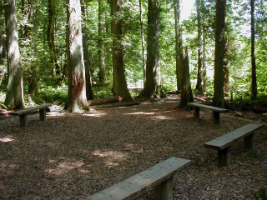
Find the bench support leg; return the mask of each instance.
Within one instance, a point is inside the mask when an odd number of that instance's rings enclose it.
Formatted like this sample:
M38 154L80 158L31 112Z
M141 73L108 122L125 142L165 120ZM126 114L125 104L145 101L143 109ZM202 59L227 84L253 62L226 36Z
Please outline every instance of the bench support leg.
M255 149L255 133L253 133L248 136L244 138L244 148L247 150L251 149L251 150Z
M40 121L47 121L46 116L46 108L42 109L39 110Z
M173 179L171 176L171 178L160 184L154 188L154 199L157 200L173 200Z
M200 108L194 107L193 110L193 114L195 119L199 119L199 116Z
M231 146L228 147L222 150L218 150L219 162L218 166L221 167L225 166L229 166L231 162Z
M214 124L220 124L220 113L218 112L214 112L213 110L212 115L212 119Z
M22 114L24 115L19 115L20 121L20 126L23 127L27 127L28 125L28 123L27 114Z

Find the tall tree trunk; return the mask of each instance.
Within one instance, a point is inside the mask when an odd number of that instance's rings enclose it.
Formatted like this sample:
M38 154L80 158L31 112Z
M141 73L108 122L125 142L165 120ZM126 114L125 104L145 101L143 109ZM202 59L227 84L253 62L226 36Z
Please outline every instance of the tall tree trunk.
M11 108L17 108L19 109L24 108L23 90L22 77L22 73L20 59L20 55L18 41L17 20L16 15L15 0L5 0L5 10L6 32L7 38L8 60L8 81L6 94L5 105Z
M47 36L48 44L50 52L50 58L51 62L54 67L53 70L53 74L59 74L59 72L60 68L57 62L58 62L56 58L55 40L55 4L56 3L55 0L48 0L48 5L49 19L49 23L47 32Z
M252 82L251 86L252 88L252 92L251 99L257 99L257 87L256 74L256 70L255 53L255 38L254 21L254 0L250 0L251 8L251 56L252 74Z
M144 33L143 22L142 7L142 2L143 1L139 0L139 5L140 21L141 36L142 44L142 54L143 70L143 76L144 82L145 84L146 74L146 68L145 53L145 40Z
M224 91L225 93L229 93L229 74L228 59L228 50L229 46L227 37L225 37L224 55L224 69L223 67L224 75ZM227 30L227 25L226 28Z
M203 60L202 66L203 66L202 70L203 68L202 75L202 83L203 81L202 89L202 93L205 94L207 90L207 81L206 70L206 66L205 61L206 57L205 50L206 52L205 37L205 30L203 26L202 25L203 30L202 34L203 44L202 42L203 48L202 47L203 51L203 58L202 62Z
M193 93L192 92L190 80L189 66L189 62L187 48L186 46L184 55L180 56L180 59L182 59L181 75L181 95L179 107L185 107L187 106L187 102L192 102L194 101L193 97Z
M153 95L161 97L165 95L164 94L161 87L160 68L160 64L159 59L160 61L159 46L159 1L157 0L149 0L148 3L148 25L147 46L147 62L145 87L144 88L140 95L141 96L150 98L152 94Z
M197 16L198 35L198 73L197 78L196 91L200 93L201 94L203 94L203 77L205 73L205 66L203 58L204 57L203 54L203 33L202 16L202 11L203 1L201 0L196 0Z
M121 0L112 0L110 1L111 7L112 23L113 43L112 53L113 67L113 93L114 95L123 97L126 100L131 102L132 98L127 87L127 84L124 72L125 68L124 61L124 54L123 50L124 48L122 42L122 22L120 14L121 10Z
M5 50L5 42L4 38L5 31L4 29L5 25L4 12L3 1L0 1L0 86L1 84L3 79L6 71L6 66L2 65L4 64Z
M67 66L69 71L68 74L68 94L67 111L72 112L76 112L81 108L88 109L88 105L86 97L86 89L85 72L82 42L81 16L81 11L80 0L68 0L67 19L68 28L67 29Z
M91 100L94 99L93 86L92 88L91 74L90 70L91 66L90 61L90 56L88 48L88 39L87 34L88 36L87 30L85 18L86 14L85 9L85 4L84 0L80 0L81 4L83 20L84 22L82 27L83 41L84 60L85 70L86 88L86 94L87 100Z
M226 0L217 0L216 5L216 21L215 42L215 59L214 80L214 93L213 102L214 106L220 107L224 107L225 102L224 97L224 70L223 72L224 63L223 58L224 60L224 48L225 44L224 39L225 19L225 14Z
M4 12L3 1L0 1L0 65L3 65L4 64L5 52L5 38L4 33L5 35L5 28L4 30L5 24ZM0 77L0 85L1 85L1 81L2 79ZM0 76L1 77L2 76L1 72L2 70L0 72L1 75Z
M99 58L99 81L100 83L104 83L106 81L105 66L105 54L103 42L103 38L105 31L105 13L104 0L98 0L98 20L99 18L98 26L98 34L99 40L98 38Z
M174 5L175 23L175 35L176 41L175 45L176 53L176 69L177 87L177 91L181 90L181 75L180 73L182 65L182 61L180 58L180 57L182 53L182 36L181 32L180 17L180 0L174 0Z

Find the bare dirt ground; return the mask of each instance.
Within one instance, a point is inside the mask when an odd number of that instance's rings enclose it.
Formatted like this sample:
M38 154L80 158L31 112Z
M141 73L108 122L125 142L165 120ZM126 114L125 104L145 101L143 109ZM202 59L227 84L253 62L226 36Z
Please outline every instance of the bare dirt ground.
M29 128L20 128L18 117L15 117L0 121L0 200L13 199L40 200L83 199L173 156L189 159L193 161L191 165L180 171L174 177L174 200L187 199L258 199L259 189L267 187L267 126L256 132L256 149L252 152L244 152L243 147L243 141L236 142L232 147L232 166L217 168L217 151L204 148L203 143L250 123L230 114L221 116L221 123L217 125L212 124L211 113L201 110L199 121L193 118L192 112L181 109L172 109L178 105L178 99L175 94L162 101L154 102L145 101L139 105L123 107L95 107L89 112L74 114L65 113L60 107L52 106L51 111L47 115L47 122L40 121L37 114L29 116ZM149 192L139 199L152 199L153 195Z

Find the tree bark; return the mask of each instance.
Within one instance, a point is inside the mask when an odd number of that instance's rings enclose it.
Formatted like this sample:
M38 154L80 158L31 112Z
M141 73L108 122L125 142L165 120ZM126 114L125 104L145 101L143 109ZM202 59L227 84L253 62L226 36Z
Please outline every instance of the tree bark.
M139 0L139 5L140 21L141 36L142 44L142 53L143 69L143 74L144 82L145 84L146 76L146 68L145 53L145 40L144 33L143 22L142 7L142 2L143 1Z
M112 50L113 70L113 93L115 96L119 96L123 97L126 101L130 101L133 99L132 98L127 87L127 84L124 72L125 68L124 59L124 51L123 53L124 48L122 42L122 22L120 14L121 10L121 0L112 0L110 1L111 9L112 22L113 44Z
M105 15L104 0L98 0L98 20L99 18L98 27L98 35L99 39L98 39L99 57L99 81L102 85L106 80L105 65L105 54L103 42L103 38L105 31Z
M181 75L180 73L182 65L182 59L181 61L180 56L182 53L182 36L181 32L180 17L180 1L178 0L174 0L174 5L175 23L175 35L176 41L175 45L176 53L176 71L177 87L177 91L181 90Z
M192 102L194 101L193 97L193 93L192 92L190 80L189 66L189 62L187 48L186 46L184 55L180 56L180 59L182 59L181 75L181 95L179 107L185 107L187 106L187 102Z
M196 0L197 17L198 35L198 42L197 40L198 46L198 73L197 78L196 91L200 93L201 94L203 94L204 90L203 85L203 79L205 79L204 74L205 76L206 72L204 60L204 50L203 39L204 34L202 22L202 7L204 2L201 0Z
M10 108L15 109L19 109L24 108L23 90L22 77L22 73L20 59L20 55L18 41L17 20L16 15L15 0L5 0L5 10L6 32L7 38L8 60L8 81L6 94L5 105Z
M54 67L53 70L53 74L55 75L60 73L60 68L57 62L58 62L56 58L55 40L55 19L55 0L48 0L48 4L49 22L47 33L47 37L50 54L50 58L51 62Z
M91 66L90 60L90 56L88 48L88 44L87 29L85 19L86 13L85 15L85 10L84 6L85 6L84 0L80 0L82 9L82 14L84 21L82 30L83 38L83 47L85 71L86 87L86 94L87 100L91 100L94 99L93 87L92 86L91 74L90 70Z
M67 29L67 66L69 71L68 74L68 94L67 107L67 111L72 112L76 112L81 108L88 109L88 103L86 97L86 91L85 72L82 42L81 16L81 11L80 0L68 0L67 19L68 28Z
M225 19L225 14L226 0L217 0L216 5L216 21L215 42L215 59L214 80L214 90L213 105L219 107L224 107L225 102L224 97L224 73L223 69L224 67L224 60L223 62L224 56L224 48L225 44L224 39Z
M252 84L251 82L252 92L251 99L257 99L257 87L256 74L256 70L255 53L255 38L254 21L254 0L250 0L251 8L251 56L252 74Z
M146 72L146 76L145 85L143 90L140 95L141 96L150 98L152 95L162 97L164 96L161 86L160 68L160 64L159 59L160 61L159 46L159 1L157 0L149 0L148 3L148 25L147 46L147 57Z

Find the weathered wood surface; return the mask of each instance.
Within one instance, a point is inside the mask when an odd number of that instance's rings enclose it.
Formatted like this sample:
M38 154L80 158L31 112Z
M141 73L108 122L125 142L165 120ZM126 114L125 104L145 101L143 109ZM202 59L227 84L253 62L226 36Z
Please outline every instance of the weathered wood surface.
M119 96L111 96L113 97L101 98L102 99L88 100L89 107L90 106L92 106L104 104L115 102L119 102L123 100L123 98Z
M244 126L231 132L224 135L208 142L204 144L205 147L214 149L221 150L231 145L231 143L232 143L241 138L247 137L249 135L255 131L259 129L265 125L262 124L248 124Z
M34 112L34 111L42 109L46 109L48 107L52 105L50 104L43 104L45 105L35 106L37 107L28 108L21 110L10 113L12 115L22 115L28 113Z
M190 160L174 157L172 157L163 162L156 165L123 181L92 196L86 198L86 200L120 200L127 199L127 200L136 198L142 194L147 191L147 189L153 188L158 185L170 179L174 174L174 173L188 165L191 161Z
M192 107L196 107L204 109L206 109L216 112L226 112L229 110L227 109L226 109L218 107L211 106L197 103L192 102L188 102L187 105Z

